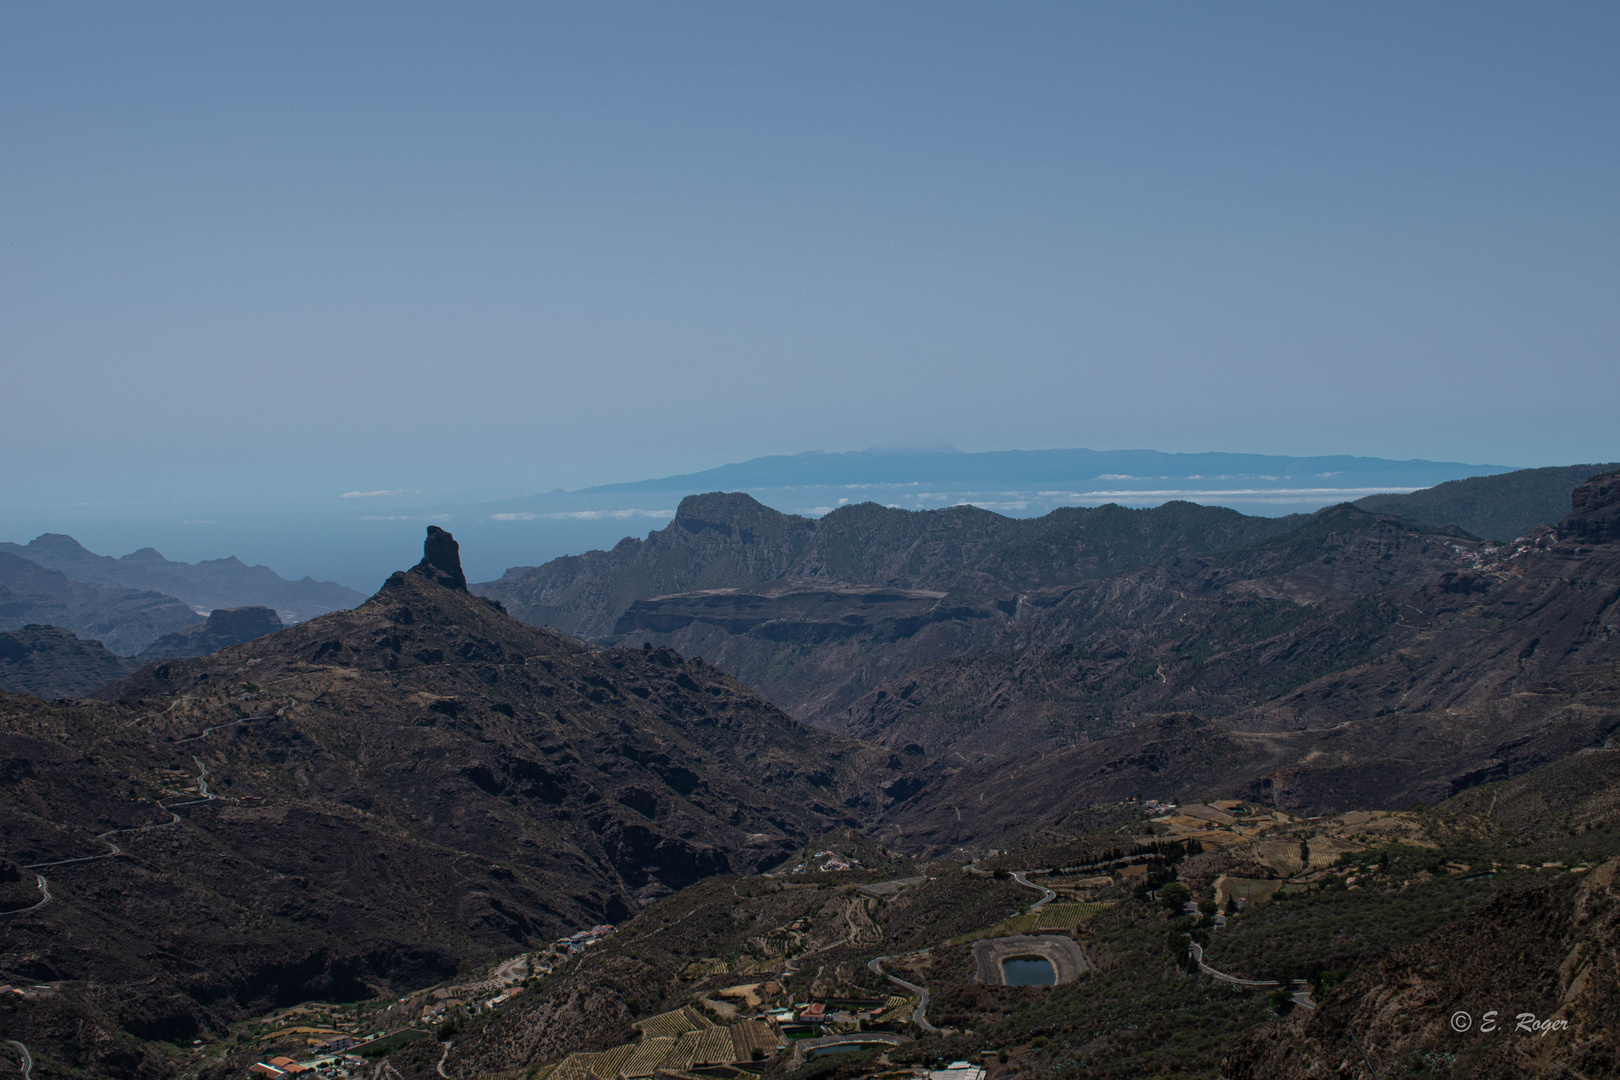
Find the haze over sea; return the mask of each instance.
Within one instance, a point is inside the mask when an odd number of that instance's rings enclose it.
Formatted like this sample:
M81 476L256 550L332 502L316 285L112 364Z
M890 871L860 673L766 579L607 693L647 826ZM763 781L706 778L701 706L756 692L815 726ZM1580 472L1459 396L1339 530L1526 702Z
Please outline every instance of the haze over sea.
M424 521L454 525L477 577L661 525L686 489L741 488L782 509L813 514L861 497L917 507L967 501L1021 515L1064 502L1152 503L1184 492L1268 514L1430 481L1392 474L1351 479L1341 469L1122 464L1031 472L990 454L979 472L935 472L898 454L880 471L804 478L800 450L950 444L974 453L1083 446L1374 456L1524 467L1611 460L1620 383L1620 157L1615 5L1241 5L972 4L758 5L10 5L0 12L0 419L0 537L64 531L114 555L148 544L185 560L231 555L368 589L413 549ZM666 485L621 482L689 474L766 455L772 465Z
M287 575L338 581L367 593L376 588L428 523L455 530L473 580L495 579L507 568L612 545L626 535L641 536L668 523L683 496L711 491L742 491L783 512L816 518L846 504L869 501L919 511L967 503L1013 517L1039 516L1061 506L1154 506L1177 498L1269 516L1302 512L1380 492L1406 492L1452 479L1507 471L1508 466L1348 457L1292 458L1262 455L1070 450L962 453L949 449L889 449L763 457L691 474L544 493L402 489L353 490L275 499L51 503L7 507L5 519L18 542L45 531L69 532L95 552L119 555L146 545L185 562L234 554L250 563L262 562Z

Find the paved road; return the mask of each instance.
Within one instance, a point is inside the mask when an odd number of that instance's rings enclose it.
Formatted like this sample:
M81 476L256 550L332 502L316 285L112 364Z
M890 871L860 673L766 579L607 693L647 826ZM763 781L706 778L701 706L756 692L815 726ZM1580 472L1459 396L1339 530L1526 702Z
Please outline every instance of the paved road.
M111 830L98 834L96 838L107 844L110 850L103 854L29 865L23 868L37 870L45 868L72 865L114 857L123 853L123 849L109 837L116 835L149 831L153 829L169 827L181 823L181 818L171 807L187 806L222 798L208 791L207 781L208 771L206 765L194 755L193 759L199 769L199 789L204 798L185 802L168 804L158 803L159 808L170 812L172 818L166 822L151 823L141 826Z
M38 909L48 903L53 899L52 895L49 891L47 879L36 873L36 882L41 894L41 899L31 906L6 912L0 913L0 917L6 917L13 916Z
M71 865L101 860L123 854L123 849L108 837L124 833L141 832L172 826L181 822L180 816L171 809L171 820L135 827L110 830L95 837L108 845L110 850L102 855L75 858L40 864L33 864L23 868L36 870L46 868ZM161 809L170 809L160 804Z
M883 955L868 962L869 969L875 974L886 979L919 996L919 1004L912 1014L912 1018L923 1031L932 1034L940 1033L940 1029L932 1025L926 1018L926 1009L929 999L929 992L926 986L917 985L885 972L881 965L882 961L891 958Z
M219 797L211 794L208 788L207 778L209 774L205 763L194 754L193 759L199 770L198 784L199 788L199 794L205 799L211 799Z
M30 1080L30 1076L33 1065L33 1060L27 1047L21 1042L14 1040L9 1040L10 1044L17 1048L21 1055L19 1066L22 1072L23 1080Z
M1193 958L1201 971L1217 979L1231 984L1255 987L1277 987L1282 984L1274 980L1246 980L1219 971L1209 966L1203 962L1203 949L1197 942L1190 942L1190 950Z
M228 722L207 727L194 735L177 739L176 742L180 743L198 740L215 731L245 723L268 720L283 715L285 707L271 714L267 714L263 716L245 717Z
M1012 871L1010 877L1019 884L1043 893L1041 899L1035 902L1028 910L1027 914L1034 914L1056 897L1055 891L1047 887L1030 882L1025 875L1031 871Z

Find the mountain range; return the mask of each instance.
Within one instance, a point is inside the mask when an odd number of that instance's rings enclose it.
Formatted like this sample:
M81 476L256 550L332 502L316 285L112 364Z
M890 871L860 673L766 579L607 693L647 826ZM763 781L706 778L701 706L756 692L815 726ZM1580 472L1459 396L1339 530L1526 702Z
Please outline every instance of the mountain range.
M359 603L362 595L331 582L287 581L264 566L249 567L233 557L194 564L169 561L148 547L119 559L92 554L67 535L43 534L26 545L0 543L0 689L52 697L82 695L139 666L124 662L125 657L164 658L196 656L279 629L286 624Z
M100 642L119 655L133 655L163 635L183 629L199 621L198 613L180 599L152 591L74 580L58 570L48 568L7 551L0 551L0 629L19 629L31 624L47 624L68 630L82 638Z
M296 623L330 611L355 607L365 595L334 582L319 582L308 576L296 581L286 580L264 565L249 566L234 557L190 563L168 560L149 546L118 558L91 553L70 536L45 532L26 544L0 543L0 551L58 571L73 580L121 587L173 596L191 607L196 614L206 614L214 609L253 606L273 607L285 623Z
M1462 525L1347 504L1277 519L1178 502L1143 511L1104 506L1018 520L967 506L918 513L865 503L811 519L781 514L738 492L693 497L654 535L469 587L454 538L430 526L420 562L362 603L193 658L156 659L77 701L0 694L0 977L46 988L20 1003L0 997L0 1029L64 1075L165 1078L185 1072L177 1044L219 1045L217 1080L239 1080L263 1016L305 1001L378 1002L367 1024L419 1024L424 992L495 963L601 922L638 927L595 962L559 967L522 1007L440 1047L390 1058L405 1080L530 1070L631 1039L626 1025L759 963L802 993L855 996L875 948L927 951L914 970L951 986L937 1007L962 1027L1064 1039L1118 1005L1066 997L1077 1013L1006 1023L1023 1006L970 988L959 936L1019 913L1019 888L991 871L1103 859L1126 841L1165 859L1143 807L1212 799L1292 829L1278 850L1355 851L1319 836L1335 820L1393 820L1416 845L1389 849L1401 872L1422 886L1442 867L1428 856L1464 835L1409 808L1420 802L1500 846L1502 828L1563 843L1607 837L1615 805L1607 758L1620 721L1620 473L1581 480L1558 516L1499 546ZM1168 988L1181 937L1110 877L1109 914L1087 946L1137 1004ZM1612 937L1580 925L1557 890L1522 901L1569 940L1565 951L1503 953L1500 971L1543 972ZM837 850L927 891L892 909L802 870ZM1232 998L1220 1031L1235 1031L1229 1075L1286 1075L1287 1048L1264 1040L1250 998ZM24 672L57 649L87 674L98 661L75 642L34 627L0 643L0 667ZM1199 890L1223 874L1261 881L1280 855L1262 846L1179 870ZM1367 1002L1461 944L1346 981L1344 1002ZM1476 916L1474 900L1452 910L1431 905L1422 927ZM1310 1035L1325 1055L1343 1039L1327 1011ZM1111 1035L1106 1053L1140 1064L1153 1050ZM942 1035L927 1054L971 1049ZM1214 1008L1176 997L1166 1009Z

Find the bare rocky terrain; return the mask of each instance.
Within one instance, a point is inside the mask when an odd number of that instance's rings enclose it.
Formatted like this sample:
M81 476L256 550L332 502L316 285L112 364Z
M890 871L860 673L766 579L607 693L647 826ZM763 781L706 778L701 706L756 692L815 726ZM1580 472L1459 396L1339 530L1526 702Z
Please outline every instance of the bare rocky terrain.
M888 818L888 827L937 845L959 843L1076 805L1135 795L1174 798L1198 789L1260 799L1283 808L1315 813L1351 805L1392 808L1416 801L1433 804L1474 785L1520 774L1606 740L1620 728L1620 546L1611 539L1620 509L1620 477L1609 475L1582 486L1564 523L1510 548L1467 558L1428 575L1393 573L1391 587L1333 610L1330 572L1319 581L1300 622L1272 636L1235 634L1224 641L1184 613L1162 620L1173 632L1142 655L1098 656L1107 645L997 657L968 658L910 678L889 715L903 733L911 715L994 714L996 701L1036 700L1065 682L1076 697L1090 678L1102 682L1132 658L1149 700L1191 706L1185 687L1198 691L1200 714L1149 717L1122 734L1007 760L987 756L919 793ZM1289 687L1301 659L1324 672ZM1340 650L1321 660L1310 655L1312 645ZM1215 697L1226 686L1253 697ZM872 737L877 724L851 730ZM1331 570L1308 562L1310 575Z

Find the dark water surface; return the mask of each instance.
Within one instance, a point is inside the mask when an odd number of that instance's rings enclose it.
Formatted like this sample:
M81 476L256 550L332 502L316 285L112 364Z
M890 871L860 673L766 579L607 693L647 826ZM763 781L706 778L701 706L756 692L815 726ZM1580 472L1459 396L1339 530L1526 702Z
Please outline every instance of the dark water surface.
M1002 965L1006 984L1014 986L1049 986L1055 984L1055 973L1050 961L1042 957L1012 957L1003 961Z

